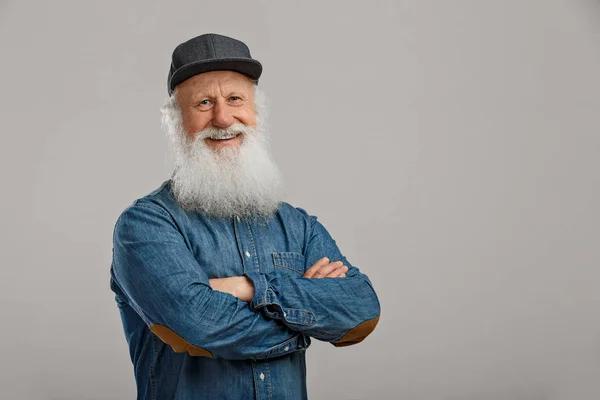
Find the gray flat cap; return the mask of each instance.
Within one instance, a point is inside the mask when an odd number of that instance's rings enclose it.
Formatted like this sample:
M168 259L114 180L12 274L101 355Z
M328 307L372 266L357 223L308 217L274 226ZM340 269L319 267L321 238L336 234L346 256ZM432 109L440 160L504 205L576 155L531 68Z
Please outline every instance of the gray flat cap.
M173 52L171 65L168 77L168 91L169 97L177 85L197 74L218 70L231 70L245 75L257 82L262 72L262 66L259 61L252 59L248 48L243 42L226 36L210 33L201 35L178 45Z

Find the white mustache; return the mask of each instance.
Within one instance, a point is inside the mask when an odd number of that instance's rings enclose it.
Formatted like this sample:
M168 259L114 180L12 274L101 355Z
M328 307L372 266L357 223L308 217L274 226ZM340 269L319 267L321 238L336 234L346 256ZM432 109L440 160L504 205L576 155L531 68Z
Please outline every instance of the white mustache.
M196 137L196 140L202 140L208 138L216 139L232 137L236 136L239 134L246 135L250 133L254 128L241 124L234 124L226 128L222 128L210 127L204 129L200 131Z

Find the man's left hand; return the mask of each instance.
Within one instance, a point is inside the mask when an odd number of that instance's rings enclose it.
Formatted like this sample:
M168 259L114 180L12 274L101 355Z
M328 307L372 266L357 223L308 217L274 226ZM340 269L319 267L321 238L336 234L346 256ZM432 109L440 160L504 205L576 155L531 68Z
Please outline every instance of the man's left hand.
M235 277L219 278L209 279L209 283L212 289L222 292L228 293L246 302L250 302L254 296L254 287L250 279L245 276L233 276Z
M327 256L319 260L304 273L303 278L342 278L346 276L345 274L349 269L340 261L338 261L331 263Z

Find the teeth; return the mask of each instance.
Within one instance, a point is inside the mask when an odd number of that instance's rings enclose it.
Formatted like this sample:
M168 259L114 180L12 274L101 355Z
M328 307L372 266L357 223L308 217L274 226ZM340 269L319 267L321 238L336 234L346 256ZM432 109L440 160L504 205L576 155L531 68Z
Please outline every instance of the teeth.
M231 139L237 137L237 134L235 134L233 135L221 137L211 137L212 140L226 140Z

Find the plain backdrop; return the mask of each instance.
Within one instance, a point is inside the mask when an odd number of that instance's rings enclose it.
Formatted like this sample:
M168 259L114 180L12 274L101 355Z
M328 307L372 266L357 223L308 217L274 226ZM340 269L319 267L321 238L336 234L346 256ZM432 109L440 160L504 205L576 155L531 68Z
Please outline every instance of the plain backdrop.
M503 400L591 400L600 398L600 156L600 4L596 1L538 0L312 1L8 1L0 2L1 243L0 314L0 398L15 400L118 400L135 398L133 371L109 281L113 227L120 211L170 177L171 159L159 122L171 52L177 44L201 33L216 32L244 40L265 68L260 84L269 97L273 153L287 181L286 200L318 216L353 263L370 276L383 305L380 325L362 344L342 349L316 341L308 352L308 383L310 399Z

